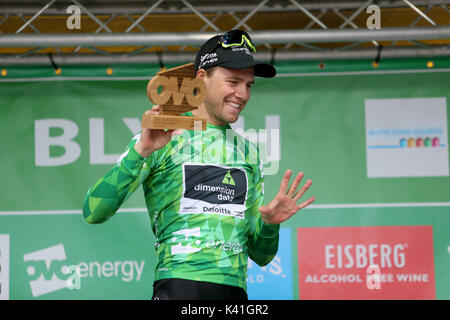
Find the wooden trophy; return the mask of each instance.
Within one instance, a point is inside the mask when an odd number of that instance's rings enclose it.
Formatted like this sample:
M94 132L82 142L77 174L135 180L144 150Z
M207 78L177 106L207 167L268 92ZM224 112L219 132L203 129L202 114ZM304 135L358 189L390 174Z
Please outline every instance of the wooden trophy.
M161 111L159 115L151 114L149 110L145 112L142 118L142 127L152 129L176 129L199 130L206 130L206 119L200 117L190 116L182 116L179 114L194 110L203 102L206 94L206 86L203 80L195 78L195 70L193 62L181 66L158 72L149 82L147 88L147 95L151 102L160 106Z

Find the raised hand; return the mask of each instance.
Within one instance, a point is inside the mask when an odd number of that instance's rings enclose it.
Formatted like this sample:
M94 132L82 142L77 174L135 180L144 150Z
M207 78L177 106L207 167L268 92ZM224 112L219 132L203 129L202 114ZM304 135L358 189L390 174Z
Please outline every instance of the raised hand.
M311 185L313 181L309 180L297 191L296 191L300 183L304 176L304 172L299 172L288 190L289 182L292 172L290 169L285 172L281 182L280 188L278 193L274 199L266 205L259 208L262 220L268 224L279 224L285 221L302 209L311 204L316 198L313 196L299 204L296 203L308 189Z
M145 158L155 151L165 146L171 139L174 134L176 134L176 130L171 130L153 129L143 128L141 134L139 141L135 145L134 147L139 154ZM145 112L153 114L160 114L160 108L158 105L154 105L151 110Z

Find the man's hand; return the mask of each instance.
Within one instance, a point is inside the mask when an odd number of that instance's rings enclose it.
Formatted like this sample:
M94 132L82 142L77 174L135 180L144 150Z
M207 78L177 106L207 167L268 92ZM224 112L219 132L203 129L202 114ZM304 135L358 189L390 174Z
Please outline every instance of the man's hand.
M159 149L165 146L171 139L173 135L178 132L174 130L167 130L167 131L160 129L153 129L143 128L141 134L139 141L135 144L134 148L142 157L147 158L150 154ZM150 113L155 114L160 114L160 108L158 105L154 105L150 111Z
M304 175L301 171L295 178L291 186L288 191L290 177L291 177L292 170L287 170L283 176L280 188L278 193L274 199L266 205L259 208L263 222L267 224L280 224L288 219L296 213L310 204L315 200L314 196L305 201L300 204L297 204L298 199L299 200L312 184L312 180L308 180L296 193L296 190L300 183Z

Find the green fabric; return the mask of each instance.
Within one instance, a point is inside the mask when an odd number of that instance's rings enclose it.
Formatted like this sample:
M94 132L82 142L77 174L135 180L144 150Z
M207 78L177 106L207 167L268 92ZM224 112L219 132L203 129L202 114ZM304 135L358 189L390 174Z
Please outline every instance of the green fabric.
M279 225L269 225L262 222L258 208L263 205L263 173L257 147L231 130L229 125L221 127L208 124L206 131L185 131L180 135L173 137L169 144L144 159L135 151L134 146L139 138L139 134L132 139L125 151L112 169L92 186L86 195L83 210L85 219L90 223L101 223L112 217L127 198L142 184L153 231L156 237L155 245L157 260L155 280L167 278L179 278L224 284L246 288L247 263L249 257L261 266L268 264L274 257L278 249Z

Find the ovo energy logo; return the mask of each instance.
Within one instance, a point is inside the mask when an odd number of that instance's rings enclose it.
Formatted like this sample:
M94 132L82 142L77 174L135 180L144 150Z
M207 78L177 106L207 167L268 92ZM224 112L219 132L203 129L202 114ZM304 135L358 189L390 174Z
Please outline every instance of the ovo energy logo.
M170 242L172 255L183 254L190 254L198 252L204 249L222 250L223 251L233 252L235 254L239 254L244 251L243 245L233 242L221 240L215 240L209 239L206 243L201 240L201 234L200 227L180 230L172 233L173 237ZM165 269L161 269L158 271L162 271Z
M197 252L202 249L198 247L201 245L201 240L197 239L195 242L197 248L193 247L191 243L188 243L184 245L181 243L184 242L191 237L200 237L200 228L187 229L183 229L173 233L174 237L172 241L177 244L172 245L171 250L171 255L182 254L188 254Z
M26 266L26 271L30 278L30 286L33 297L37 297L46 294L64 289L81 289L81 278L87 278L91 279L100 278L118 278L126 283L134 280L139 283L144 267L145 261L105 261L101 263L96 261L84 262L79 262L73 265L67 265L67 257L63 243L50 247L23 255Z
M80 289L80 274L76 266L67 266L63 264L66 259L66 254L62 243L48 248L30 253L24 255L24 260L27 264L27 274L31 277L30 285L33 297L35 297L66 288L73 289L75 288ZM74 273L68 277L66 276L72 273Z

